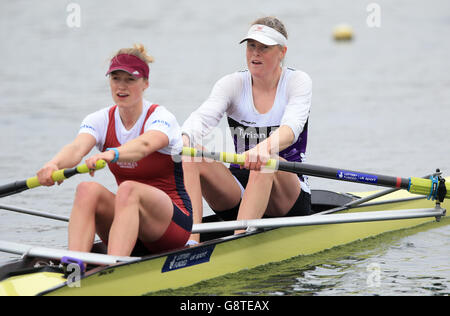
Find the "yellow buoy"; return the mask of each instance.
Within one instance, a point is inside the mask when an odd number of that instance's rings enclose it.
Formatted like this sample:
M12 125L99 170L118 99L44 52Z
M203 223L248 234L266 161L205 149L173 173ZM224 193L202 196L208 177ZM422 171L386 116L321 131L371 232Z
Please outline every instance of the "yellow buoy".
M336 41L348 41L353 39L353 30L351 26L347 24L340 24L336 26L335 25L333 32L333 36Z

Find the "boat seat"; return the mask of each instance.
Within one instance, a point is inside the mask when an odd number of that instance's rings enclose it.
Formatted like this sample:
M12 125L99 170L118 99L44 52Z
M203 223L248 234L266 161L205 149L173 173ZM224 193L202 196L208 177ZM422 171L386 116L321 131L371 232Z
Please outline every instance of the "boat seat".
M313 213L316 213L328 210L333 208L342 206L356 199L356 197L348 194L342 193L337 193L332 191L324 190L311 190L311 200Z

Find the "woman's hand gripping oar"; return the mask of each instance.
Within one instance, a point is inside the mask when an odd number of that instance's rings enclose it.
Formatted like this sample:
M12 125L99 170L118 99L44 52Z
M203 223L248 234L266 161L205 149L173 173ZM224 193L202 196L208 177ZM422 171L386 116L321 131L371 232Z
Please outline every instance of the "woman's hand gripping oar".
M29 189L35 188L41 186L41 182L40 184L37 176L24 180L18 181L0 186L0 197L3 197L19 193ZM78 166L74 168L57 170L52 173L52 178L54 182L60 183L65 180L77 174L88 173L93 171L85 164ZM104 168L106 166L106 162L103 160L97 160L95 170L99 170Z

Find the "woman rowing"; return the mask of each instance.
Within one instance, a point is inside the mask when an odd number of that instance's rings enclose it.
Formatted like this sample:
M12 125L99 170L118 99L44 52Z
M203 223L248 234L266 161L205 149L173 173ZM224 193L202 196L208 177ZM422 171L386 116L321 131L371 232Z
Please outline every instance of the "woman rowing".
M209 98L187 119L182 128L184 146L201 145L202 138L212 130L226 113L237 153L245 153L245 170L233 165L228 168L221 163L204 161L197 163L188 162L186 158L184 164L186 187L191 198L193 206L195 224L202 221L202 195L214 211L226 220L239 219L256 219L264 216L275 217L308 215L311 211L311 202L310 191L305 178L291 173L281 172L270 173L260 171L262 166L274 155L289 161L303 161L306 151L308 119L310 110L312 84L309 76L304 72L281 66L287 51L287 32L281 21L273 17L265 17L255 21L241 43L247 42L246 55L248 70L234 73L224 77L216 83ZM192 236L192 240L198 240L198 236Z
M79 133L73 142L66 146L37 173L40 184L49 186L54 184L51 175L54 170L76 166L95 146L102 152L89 157L85 163L93 170L97 161L102 159L106 161L119 186L116 195L100 184L93 182L84 182L78 185L69 224L69 250L90 252L96 232L108 246L108 254L124 256L130 255L137 241L142 242L152 253L184 246L190 234L192 226L192 212L190 200L185 190L181 163L174 162L171 156L173 152L180 153L182 146L181 130L174 116L165 108L149 102L143 99L144 91L148 88L149 65L153 60L142 45L134 45L133 48L122 49L112 58L108 72L110 88L115 105L98 111L87 116L82 123Z

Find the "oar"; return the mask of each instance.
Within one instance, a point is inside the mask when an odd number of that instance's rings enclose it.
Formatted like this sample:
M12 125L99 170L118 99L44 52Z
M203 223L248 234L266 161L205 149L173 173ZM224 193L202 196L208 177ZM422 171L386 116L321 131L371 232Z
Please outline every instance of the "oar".
M248 229L260 229L299 226L326 225L331 224L354 223L362 222L383 221L434 217L439 221L442 216L445 216L446 210L437 206L436 208L422 209L394 210L388 211L362 212L339 214L335 214L319 216L309 216L289 217L243 220L218 222L194 224L192 233L200 233L226 231Z
M81 260L85 263L99 265L111 265L123 262L132 262L142 259L139 257L128 257L114 256L92 253L81 252L50 248L32 246L28 245L4 241L0 240L0 251L24 256L60 260L65 257L75 258Z
M450 183L445 183L445 179L440 179L436 177L432 179L426 179L415 177L406 178L355 171L338 168L334 168L314 165L296 162L292 162L270 159L264 168L295 173L305 175L357 183L404 189L414 194L425 195L433 199L437 198L442 202L444 198L450 198ZM194 157L203 157L234 164L244 165L245 159L245 154L205 152L197 150L193 148L184 147L182 153L184 155Z
M18 207L0 204L0 209L29 215L46 218L65 222L69 222L69 218L67 217L53 214L35 210L22 208Z
M338 212L352 208L360 206L362 204L398 191L401 188L389 188L384 190L376 192L368 196L354 200L343 205L328 210L313 214L313 216L330 214ZM438 171L436 173L422 177L422 178L427 179L431 177L440 176L442 172ZM418 195L417 199L421 199L420 195L419 197Z
M3 197L19 193L29 189L35 188L41 186L39 182L37 177L35 176L22 181L18 181L0 186L0 197ZM62 181L71 177L77 174L86 173L90 172L90 169L84 164L70 169L64 169L56 171L52 174L52 179L56 182ZM95 170L103 169L106 165L106 161L102 160L97 161Z

